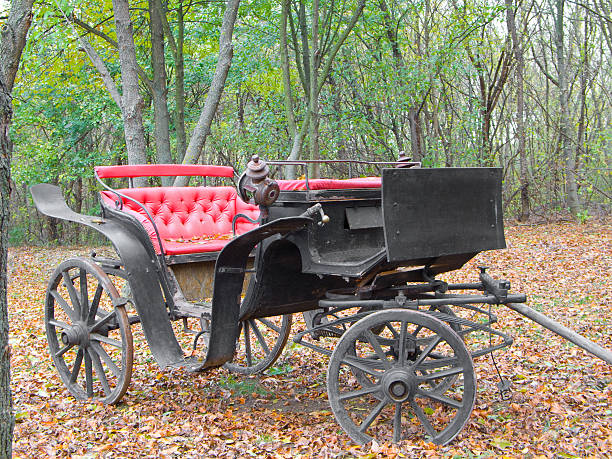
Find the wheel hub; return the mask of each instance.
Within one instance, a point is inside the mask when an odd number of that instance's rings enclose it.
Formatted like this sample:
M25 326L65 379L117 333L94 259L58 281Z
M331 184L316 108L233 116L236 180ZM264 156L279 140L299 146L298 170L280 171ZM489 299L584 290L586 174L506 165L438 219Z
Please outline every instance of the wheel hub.
M414 374L407 369L399 368L397 369L388 370L382 377L382 386L385 394L392 402L404 402L414 394L416 387L416 379Z
M75 345L87 345L89 341L89 334L86 326L80 324L76 324L67 329L62 331L61 335L61 339L62 343L66 345L70 344Z

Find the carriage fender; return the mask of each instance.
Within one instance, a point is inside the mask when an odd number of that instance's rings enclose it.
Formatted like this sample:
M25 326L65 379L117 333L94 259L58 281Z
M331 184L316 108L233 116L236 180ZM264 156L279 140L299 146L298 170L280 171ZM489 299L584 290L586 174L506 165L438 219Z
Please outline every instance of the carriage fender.
M253 229L232 240L224 247L216 261L213 290L211 324L211 333L208 350L205 361L199 365L190 369L194 371L202 371L206 369L219 366L233 358L236 341L240 328L239 315L241 300L241 295L248 257L257 244L265 239L278 234L282 235L302 229L308 224L313 222L312 218L301 216L278 218L277 219Z
M101 233L112 243L124 266L137 313L151 352L156 361L162 367L183 365L185 357L173 331L160 284L160 269L152 246L148 249L139 234L140 228L127 219L120 219L113 215L103 218L76 213L67 206L59 187L49 184L37 184L30 188L35 206L44 215L85 225Z

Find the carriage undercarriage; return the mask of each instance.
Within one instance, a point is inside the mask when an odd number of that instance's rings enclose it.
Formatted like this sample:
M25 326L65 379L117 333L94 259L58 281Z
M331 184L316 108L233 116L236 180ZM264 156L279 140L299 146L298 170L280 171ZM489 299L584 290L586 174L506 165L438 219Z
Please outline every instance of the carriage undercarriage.
M478 282L453 284L435 278L439 275L459 268L480 251L504 247L498 169L435 171L384 170L381 192L368 181L360 184L368 189L330 190L290 190L296 183L276 184L254 163L239 182L239 193L245 202L252 191L261 211L258 223L240 236L236 234L237 220L250 217L236 212L231 225L235 236L216 253L166 254L152 214L145 209L157 237L147 236L138 222L123 210L127 191L117 192L115 204L106 206L101 220L71 212L56 191L43 184L31 191L41 213L91 226L111 239L120 258L114 259L97 256L67 260L56 269L48 285L44 316L50 351L61 378L72 395L79 399L96 399L110 404L119 402L127 391L132 373L134 346L130 326L140 322L154 358L163 367L183 367L195 372L224 365L231 371L246 374L260 373L274 364L289 338L293 313L302 313L307 327L294 336L294 341L329 358L327 381L329 403L339 424L355 442L399 441L420 436L442 445L451 441L467 423L477 395L473 360L512 345L511 337L494 328L497 320L492 307L503 304L556 332L612 364L611 353L523 305L526 295L509 293L510 283L493 279L482 266ZM190 350L182 351L170 324L181 320L186 331L188 319L198 319ZM414 194L425 185L434 191L424 198ZM508 390L507 382L500 376L500 390Z

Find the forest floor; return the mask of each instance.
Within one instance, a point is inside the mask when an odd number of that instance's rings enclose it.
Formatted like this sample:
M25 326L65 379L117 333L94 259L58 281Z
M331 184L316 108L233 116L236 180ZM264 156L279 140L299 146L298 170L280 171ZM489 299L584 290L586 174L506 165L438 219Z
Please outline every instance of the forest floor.
M132 382L120 404L112 406L74 400L60 381L48 353L43 322L43 303L47 278L61 260L90 253L88 248L56 248L26 247L10 249L9 307L12 354L12 387L17 421L14 438L14 457L338 457L606 457L612 450L612 367L506 308L495 306L499 329L515 337L514 345L495 354L501 373L513 382L510 400L502 400L497 389L498 377L488 356L475 359L478 388L475 407L465 427L448 446L437 446L418 437L396 445L374 443L357 447L337 424L327 402L326 379L327 358L290 342L271 373L254 377L232 375L223 368L196 375L182 370L161 370L153 361L138 325L133 328L137 351ZM528 304L604 346L612 350L612 221L590 221L585 224L561 223L534 226L508 225L506 231L508 249L480 254L461 270L445 276L445 280L472 282L477 280L477 265L489 265L492 276L512 281L512 291L527 293ZM304 325L295 315L293 333Z

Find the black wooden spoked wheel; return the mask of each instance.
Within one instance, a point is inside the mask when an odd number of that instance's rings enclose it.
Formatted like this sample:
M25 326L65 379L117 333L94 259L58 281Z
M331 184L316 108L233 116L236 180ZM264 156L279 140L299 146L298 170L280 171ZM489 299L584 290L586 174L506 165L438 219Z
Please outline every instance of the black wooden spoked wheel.
M79 400L92 399L108 404L117 403L125 393L131 380L133 360L133 342L127 314L124 306L120 304L118 292L108 277L98 265L84 258L75 258L62 262L52 275L48 285L45 306L45 325L50 353L61 378L72 395Z
M250 319L241 321L240 332L236 345L234 359L223 366L233 372L243 374L252 374L261 373L273 365L283 351L291 330L292 318L291 314L279 316Z
M436 444L447 444L460 432L470 416L476 395L476 382L471 356L461 338L444 322L423 312L400 309L391 309L370 314L357 322L341 337L330 359L327 380L329 402L338 422L353 440L362 444L372 440L397 442L424 434ZM356 378L354 369L363 377Z

